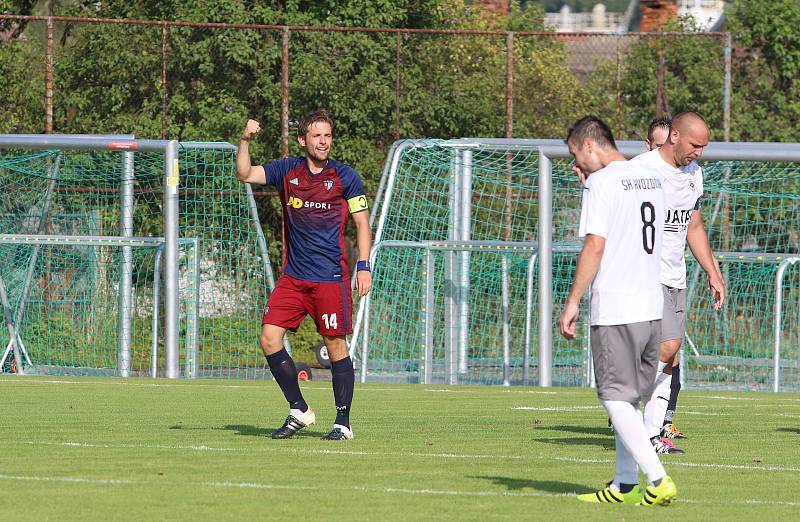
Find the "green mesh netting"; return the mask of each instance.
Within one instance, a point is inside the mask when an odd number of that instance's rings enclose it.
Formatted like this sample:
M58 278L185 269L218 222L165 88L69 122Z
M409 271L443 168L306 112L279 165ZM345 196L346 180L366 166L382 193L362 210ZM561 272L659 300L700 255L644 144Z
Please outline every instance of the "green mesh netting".
M260 377L265 375L263 359L256 340L261 311L267 292L264 261L260 251L244 185L234 179L235 149L204 148L202 144L188 144L180 149L180 360L182 375ZM0 271L8 297L7 308L30 360L32 373L114 373L117 369L120 270L125 249L121 246L80 246L61 244L56 240L40 245L0 242ZM37 152L0 150L0 234L46 234L56 236L120 236L121 181L124 170L122 153L58 151ZM153 302L158 297L156 344L159 373L165 370L163 319L164 288L154 295L157 249L153 245L129 248L133 266L131 363L132 374L150 374L153 340ZM135 152L134 157L134 237L163 237L162 208L163 154ZM9 344L9 329L4 321L0 333L1 349ZM188 361L197 331L197 367ZM9 371L14 357L6 357L2 370Z
M184 148L180 154L181 169L180 208L182 238L198 238L200 246L199 265L199 376L211 377L265 378L270 376L257 341L264 306L269 292L263 259L259 247L256 229L251 217L245 185L235 179L235 148L219 149L203 148L203 144L194 144L194 148Z
M447 371L447 336L458 335L458 324L464 309L455 309L447 303L448 297L458 293L462 285L459 277L445 275L449 267L465 263L468 268L467 327L466 346L459 346L457 383L503 383L503 323L502 288L504 273L508 283L508 324L512 383L522 382L525 350L525 320L529 297L527 291L532 251L491 252L477 249L467 252L435 252L435 306L431 312L434 318L433 380L453 383ZM381 249L377 258L371 299L369 345L369 376L382 379L418 380L425 317L423 289L424 250L417 247ZM533 148L518 147L511 149L476 148L471 151L471 201L470 240L532 242L538 237L538 156ZM467 163L461 151L440 141L404 150L399 163L395 186L382 233L382 240L421 241L460 239L453 198L454 173L462 170ZM558 220L553 240L572 252L578 248L575 239L579 210L578 193L573 173L556 169L554 180L554 212ZM585 385L586 342L568 343L554 336L553 382L564 385ZM554 298L558 303L567 296L575 254L555 252ZM536 383L537 345L536 270L532 275L532 328L529 345L533 365L529 382Z
M9 342L8 321L12 322L35 371L61 371L83 369L88 372L114 371L117 367L118 295L123 248L98 245L67 245L54 240L44 244L0 243L0 272L8 298L1 339L6 350L2 370L8 371L13 362L7 351ZM123 172L122 154L107 152L33 152L0 150L0 234L46 234L59 237L119 235L121 210L119 187ZM136 204L138 211L134 218L135 235L150 236L161 229L159 196L163 167L162 155L140 153L134 165ZM132 248L134 291L132 304L135 310L150 310L153 293L145 290L155 271L155 250ZM135 313L132 318L132 368L136 371L149 367L149 316Z
M723 255L721 262L729 287L729 301L723 312L713 312L709 306L704 276L690 260L688 268L690 307L687 328L693 347L686 347L686 380L693 385L770 387L773 376L775 276L779 265L771 256L754 263ZM458 263L465 254L435 251L435 307L426 310L424 288L425 250L418 247L382 248L376 262L369 323L369 376L373 379L415 381L421 376L426 318L434 316L433 380L447 382L447 335L457 335L459 317L447 303L448 296L458 295L460 281L446 274L448 263ZM706 176L703 213L714 251L797 252L800 217L800 165L784 163L716 162L704 165ZM503 256L509 285L510 382L521 383L523 371L529 252L469 252L468 335L463 350L460 346L457 383L499 383L503 381L502 306ZM536 241L538 221L538 154L530 147L473 147L471 163L472 182L470 240ZM427 141L406 149L401 156L381 240L436 241L459 238L454 221L453 178L466 165L453 142ZM580 243L577 237L581 190L568 160L554 160L552 171L553 209L553 288L554 310L557 314L568 293ZM780 380L782 388L799 388L798 347L798 305L800 282L796 265L788 269L783 284L783 317L781 323L782 360ZM587 361L586 309L577 329L578 341L566 342L558 334L553 317L553 383L560 385L586 385L589 381ZM538 350L537 273L533 273L530 383L538 382Z
M718 259L728 286L729 296L724 312L714 312L711 306L705 275L691 256L687 256L689 309L685 363L689 365L688 380L694 386L772 389L774 378L775 327L774 306L777 273L784 254L800 254L800 165L792 163L744 162L715 162L704 164L705 189L706 197L703 206L704 220L714 252L764 253L759 259L744 259L736 255L719 255ZM787 266L780 289L783 311L779 327L781 366L778 379L781 389L800 389L800 338L798 334L800 327L800 268L797 264Z

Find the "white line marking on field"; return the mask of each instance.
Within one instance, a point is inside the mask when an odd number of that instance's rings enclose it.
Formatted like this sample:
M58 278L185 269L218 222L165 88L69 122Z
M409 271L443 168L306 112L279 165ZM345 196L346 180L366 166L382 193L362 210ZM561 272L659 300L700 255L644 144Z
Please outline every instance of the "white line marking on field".
M291 486L279 484L267 484L247 482L243 483L227 482L208 482L200 484L208 487L229 488L252 489L270 489L293 490L318 490L318 487L310 486Z
M108 386L123 386L153 388L164 388L191 387L196 389L207 388L262 388L262 385L241 385L219 384L205 384L198 386L190 384L172 383L142 383L106 381L96 381L92 380L82 381L52 380L33 378L15 378L13 379L0 379L0 383L35 384L95 385ZM273 381L264 379L264 383Z
M749 412L745 414L749 417L755 416L762 417L784 417L796 419L800 419L800 414L778 413L751 413ZM681 410L680 414L708 416L741 416L741 413L718 413L710 412L688 411Z
M0 475L0 480L19 481L43 481L56 482L79 483L102 484L133 484L137 482L121 479L92 479L77 477L57 477L35 476L22 476Z
M258 381L260 384L243 385L223 384L206 384L196 385L189 383L145 383L102 381L80 381L52 380L33 378L0 378L0 384L7 383L40 384L92 385L113 386L122 386L152 388L192 388L193 390L218 388L245 389L264 389L266 383L274 383L274 380L266 379ZM359 391L397 391L397 388L385 388L369 387L363 388L359 387ZM330 390L331 386L319 387L301 385L302 390Z
M359 386L358 388L359 392L365 391L369 392L374 391L385 391L394 392L398 391L398 388L383 388L373 387L369 386L365 388ZM330 385L322 387L309 386L305 385L301 385L301 390L322 390L329 391L332 389ZM272 382L271 380L266 382Z
M690 415L713 416L740 416L740 413L723 413L709 412L705 412L686 410L681 410L680 413L683 414ZM751 413L747 415L752 415Z
M563 462L599 464L614 463L613 459L565 457L530 455L466 454L448 453L432 453L410 452L395 453L389 452L290 448L278 446L253 448L224 448L201 445L169 445L97 444L73 442L51 442L19 441L20 444L33 445L93 448L124 449L149 449L182 450L238 453L246 454L263 453L320 454L348 456L405 457L456 459L464 459L558 461ZM672 466L717 469L732 469L746 471L774 471L794 473L800 472L800 467L760 466L751 466L730 464L698 463L682 462L670 459L667 465Z
M711 396L705 396L702 398L711 399L721 400L738 401L761 401L765 399L754 397L741 397L719 396L713 395Z
M588 410L594 410L603 409L601 405L593 406L585 405L587 406L551 407L514 406L509 409L520 411L543 411L566 412L576 412ZM739 412L724 413L720 412L694 411L690 410L680 410L680 414L706 416L741 416ZM747 413L748 416L773 417L777 417L800 418L800 414L778 413ZM695 407L705 407L703 406L692 406Z
M524 492L520 491L475 491L401 488L393 487L339 486L327 489L331 491L413 495L424 495L470 497L491 497L500 498L504 497L523 498L571 498L575 493ZM15 481L63 482L75 484L156 486L160 487L175 483L163 481L134 481L122 479L97 479L84 477L26 476L0 475L0 480ZM190 483L196 486L212 488L235 489L314 491L318 490L318 486L292 486L288 485L252 482L227 482L212 482ZM800 502L776 501L760 499L724 500L706 500L681 498L678 502L691 504L706 505L724 504L729 505L774 505L794 507L800 506ZM185 481L179 484L186 485Z
M729 464L699 463L694 463L682 462L670 459L669 461L665 461L667 466L676 466L694 468L725 469L730 469L750 471L777 471L794 473L800 472L800 468L792 467L766 466L749 466ZM570 457L550 457L550 459L560 461L576 463L588 463L597 464L602 463L604 464L609 463L613 464L615 461L611 459L572 458Z
M551 391L529 390L503 390L503 393L526 394L534 394L551 395L555 395L559 392Z
M454 496L502 497L506 496L519 497L550 497L571 496L571 493L554 494L542 492L538 493L533 492L528 493L513 491L468 491L425 489L389 488L381 488L358 486L334 488L339 491L348 491L390 493ZM229 482L207 482L202 486L228 488L255 489L317 490L320 488L309 486L290 486L271 484L247 482L243 483Z
M594 406L583 406L561 407L540 407L518 406L511 407L512 410L539 411L549 411L572 412L587 410L593 410L602 409L602 406L598 405Z

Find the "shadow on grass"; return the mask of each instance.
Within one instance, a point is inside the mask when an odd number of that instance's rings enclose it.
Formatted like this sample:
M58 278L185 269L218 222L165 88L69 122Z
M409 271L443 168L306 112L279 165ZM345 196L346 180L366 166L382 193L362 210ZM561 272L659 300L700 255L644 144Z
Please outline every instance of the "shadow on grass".
M776 431L783 432L791 433L800 435L800 428L790 427L787 427L783 428L777 428Z
M582 426L560 425L553 426L539 427L536 429L544 429L556 431L561 431L571 433L575 433L597 435L613 438L615 433L608 426Z
M584 485L558 481L534 480L519 478L491 476L472 476L466 478L473 478L490 481L496 485L505 487L507 490L518 491L528 489L552 493L568 494L592 492L594 490Z
M560 445L585 446L597 446L603 449L610 450L614 450L615 446L614 439L590 437L570 437L558 438L552 437L550 438L534 438L533 441L549 444Z
M236 435L262 437L270 437L273 431L279 427L272 428L267 428L250 425L226 425L221 428L216 428L236 432ZM306 428L296 433L292 438L319 438L327 434L328 432L310 431Z

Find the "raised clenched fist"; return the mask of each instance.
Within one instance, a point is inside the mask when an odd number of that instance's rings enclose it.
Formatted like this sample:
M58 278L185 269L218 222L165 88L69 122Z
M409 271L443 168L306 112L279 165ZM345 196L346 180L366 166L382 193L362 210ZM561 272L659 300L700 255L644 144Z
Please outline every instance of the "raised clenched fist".
M244 140L249 141L257 134L261 131L260 123L257 121L252 119L248 119L244 130L241 139Z

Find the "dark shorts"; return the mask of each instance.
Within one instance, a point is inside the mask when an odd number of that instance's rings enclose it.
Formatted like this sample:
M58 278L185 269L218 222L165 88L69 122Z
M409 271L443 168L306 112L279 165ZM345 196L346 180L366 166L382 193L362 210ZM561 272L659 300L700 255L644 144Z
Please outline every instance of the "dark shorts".
M296 331L307 314L313 318L319 334L326 336L344 336L352 333L352 301L349 281L333 282L310 282L284 275L279 280L268 301L262 320L262 325L269 324Z
M685 332L685 328L686 290L669 287L662 284L662 289L664 300L663 309L662 330L661 341L678 340L682 340Z
M635 405L642 401L647 401L652 393L655 384L661 336L661 320L654 320L623 325L591 326L591 347L599 400L625 401Z

